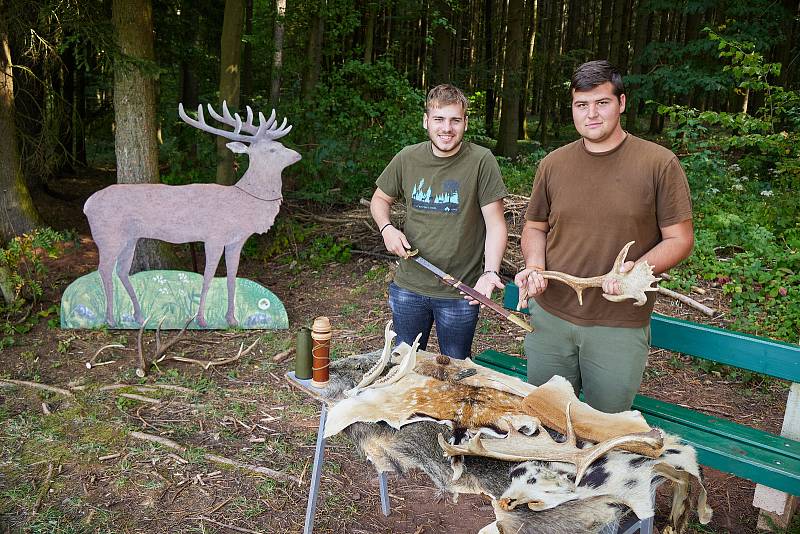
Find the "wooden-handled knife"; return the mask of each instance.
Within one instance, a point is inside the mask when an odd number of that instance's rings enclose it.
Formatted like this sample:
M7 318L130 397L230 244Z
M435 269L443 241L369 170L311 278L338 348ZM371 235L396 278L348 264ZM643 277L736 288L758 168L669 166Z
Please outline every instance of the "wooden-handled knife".
M443 271L422 257L418 255L418 250L416 249L408 252L406 259L414 261L438 277L444 283L451 286L476 300L482 304L528 332L532 332L533 328L526 320L501 306L473 288Z

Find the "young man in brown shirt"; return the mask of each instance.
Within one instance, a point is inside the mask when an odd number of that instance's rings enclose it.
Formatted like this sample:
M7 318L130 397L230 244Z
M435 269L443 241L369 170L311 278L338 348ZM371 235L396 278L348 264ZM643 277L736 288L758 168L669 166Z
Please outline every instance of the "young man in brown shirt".
M521 245L526 266L514 279L534 297L528 302L536 331L525 338L529 382L539 386L557 374L569 379L577 393L583 390L587 403L602 411L617 412L629 409L639 387L648 354L650 335L650 317L656 295L649 293L647 304L638 308L629 301L618 303L605 300L601 293L622 294L616 280L605 280L602 289L588 289L580 307L572 289L557 282L549 284L538 272L546 268L584 277L609 271L617 254L628 241L635 241L627 257L653 264L655 273L662 273L686 258L693 248L690 193L686 177L675 155L667 149L629 134L621 128L620 115L625 109L626 99L621 75L608 61L592 61L577 67L571 82L573 120L581 139L556 150L543 159L538 168L526 216ZM627 261L622 270L628 271L635 262Z

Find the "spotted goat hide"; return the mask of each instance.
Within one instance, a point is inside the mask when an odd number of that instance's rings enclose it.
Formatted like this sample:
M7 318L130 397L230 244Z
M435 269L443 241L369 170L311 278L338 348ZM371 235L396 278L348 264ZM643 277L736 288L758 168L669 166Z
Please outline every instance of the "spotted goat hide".
M659 481L672 481L673 499L667 532L684 532L691 509L696 508L701 523L707 523L711 516L693 448L673 436L649 427L638 410L606 415L577 400L568 381L558 376L540 388L467 361L454 360L402 344L392 350L394 333L387 324L383 351L341 359L331 363L331 381L321 396L333 404L325 427L326 438L345 431L379 471L403 473L412 468L422 469L443 492L485 494L491 497L497 520L480 531L485 534L500 532L600 532L621 519L630 510L642 519L654 516L652 492ZM689 491L694 485L696 498Z

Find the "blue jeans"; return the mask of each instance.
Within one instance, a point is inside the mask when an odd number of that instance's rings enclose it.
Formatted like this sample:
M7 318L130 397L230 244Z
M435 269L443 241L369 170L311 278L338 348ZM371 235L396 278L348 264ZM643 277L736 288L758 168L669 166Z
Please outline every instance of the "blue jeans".
M397 334L396 342L412 345L417 335L421 333L419 348L425 350L434 321L441 353L456 359L464 359L470 356L472 343L478 318L479 305L471 306L468 300L461 298L440 298L424 296L391 283L389 287L389 305L392 311L393 329Z

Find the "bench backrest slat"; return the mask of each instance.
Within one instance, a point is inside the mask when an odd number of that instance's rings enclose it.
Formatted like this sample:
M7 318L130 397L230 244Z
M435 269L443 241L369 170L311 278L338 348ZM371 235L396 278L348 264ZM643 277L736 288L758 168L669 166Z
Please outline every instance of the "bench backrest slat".
M651 324L652 346L697 357L795 382L800 382L800 346L760 337L677 319L653 313Z
M800 382L800 345L782 342L763 337L750 335L669 317L654 313L651 320L652 346L771 376L795 382ZM518 287L510 282L505 289L504 306L514 310L518 299Z

